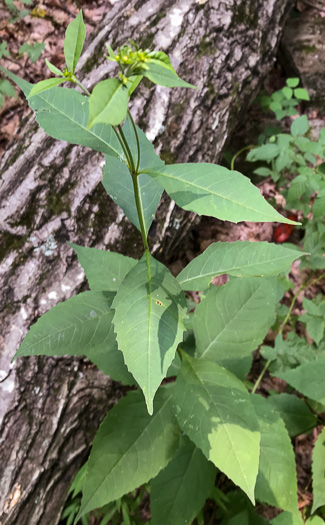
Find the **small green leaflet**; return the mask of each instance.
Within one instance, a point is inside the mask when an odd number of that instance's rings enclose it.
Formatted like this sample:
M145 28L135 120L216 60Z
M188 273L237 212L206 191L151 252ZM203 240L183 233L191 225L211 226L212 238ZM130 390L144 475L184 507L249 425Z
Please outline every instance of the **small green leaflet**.
M60 76L64 75L63 74L58 68L48 61L48 59L45 59L46 64L47 66L53 74Z
M313 493L314 497L313 502L312 513L314 513L317 509L325 504L325 428L323 428L317 439L313 452L312 472L313 476Z
M204 300L198 305L194 314L193 325L197 348L197 357L212 360L223 366L243 379L249 370L250 365L248 361L248 370L243 368L242 359L253 352L263 340L275 318L275 310L276 278L265 278L253 277L244 279L235 279L222 286L210 288Z
M118 349L112 323L113 313L111 306L115 294L108 292L91 292L87 291L73 297L59 304L43 315L31 328L15 355L14 359L23 356L45 355L52 356L76 355L80 356L84 355L91 360L108 375L118 381L122 381L128 384L134 384L133 378L128 372L124 364L122 354Z
M88 459L86 478L83 490L83 497L78 518L95 508L98 508L121 497L157 475L171 460L178 446L180 434L180 430L172 412L170 400L172 393L172 388L161 387L156 395L154 406L155 410L153 417L148 414L140 391L131 391L112 408L101 425L95 438L89 460Z
M149 169L144 171L158 182L178 205L184 209L192 211L201 215L209 215L222 220L226 220L237 223L241 221L264 222L281 222L291 224L300 224L283 217L263 198L258 189L251 183L249 179L238 172L229 170L221 166L207 163L195 164L190 163L169 165L159 169Z
M86 27L83 21L82 11L80 10L76 18L69 24L67 29L65 33L64 48L64 53L67 67L70 72L74 73L79 59L81 54L84 42L86 35Z
M89 119L87 129L91 129L95 124L100 123L116 126L120 124L126 117L128 106L128 89L120 80L111 78L100 82L96 85L89 99Z
M75 251L78 257L78 260L85 272L91 291L117 291L129 271L137 264L137 260L125 256L121 254L108 251L80 246L72 243L68 243L71 248Z
M292 122L291 127L291 134L294 136L299 136L303 135L307 132L309 128L309 124L307 115L303 115L299 117L298 117Z
M203 506L210 493L213 488L216 475L216 470L213 464L207 460L203 453L189 440L187 436L183 435L180 442L180 446L177 450L173 458L164 470L161 471L156 478L151 481L150 498L150 505L152 517L151 521L151 525L164 525L168 524L177 525L184 525L184 523L192 523L196 516Z
M255 495L258 501L295 513L298 509L297 482L295 459L291 441L285 426L278 413L266 399L259 395L252 395L251 400L257 415L261 434L259 472L257 477Z
M289 269L293 261L305 254L272 243L261 242L237 241L232 243L224 242L217 242L210 245L205 252L197 257L187 265L177 277L177 280L184 290L205 290L216 275L227 274L239 277L279 275L278 274Z
M297 390L306 396L322 404L325 404L325 383L324 379L325 375L325 357L322 353L319 358L310 362L293 369L275 373L276 376L282 378Z
M67 80L63 77L58 77L60 78L54 77L56 78L50 78L39 82L33 86L27 98L29 99L31 97L39 94L43 92L44 91L51 89L58 86Z
M182 367L176 381L173 402L176 416L181 428L204 454L211 461L248 495L249 499L254 503L254 490L258 469L260 450L260 435L257 418L248 393L242 382L226 370L212 361L193 359L186 354L182 352Z
M186 299L176 280L165 266L146 253L133 269L129 272L118 291L112 305L115 310L114 320L113 321L119 347L123 352L125 363L143 391L146 401L149 414L153 412L153 399L157 390L169 367L174 358L177 346L182 339L184 329L183 320L186 315Z
M142 75L146 77L154 83L163 86L171 88L174 87L197 88L183 80L179 77L169 62L170 66L164 61L155 58L150 60L150 62L146 63L148 69L141 71ZM161 54L165 54L163 53L156 53L156 55Z
M87 128L89 113L89 99L73 89L59 88L53 88L29 99L29 105L35 111L36 119L41 128L49 135L55 139L64 140L72 144L79 144L101 152L116 156L120 156L120 146L111 126L107 126L103 124L97 124L90 131ZM27 82L0 66L0 70L4 72L7 76L17 84L27 97L34 85Z
M286 426L286 427L291 438L301 434L310 432L317 424L317 418L310 410L305 402L300 398L294 395L285 393L271 395L268 399L268 402L278 411Z

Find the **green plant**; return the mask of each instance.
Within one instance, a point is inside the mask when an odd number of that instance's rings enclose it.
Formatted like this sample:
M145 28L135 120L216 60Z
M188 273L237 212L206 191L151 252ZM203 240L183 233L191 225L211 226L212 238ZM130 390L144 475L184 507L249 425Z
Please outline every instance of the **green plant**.
M253 353L275 321L275 308L285 289L276 276L288 272L292 262L305 254L295 249L264 242L216 242L186 267L176 278L150 254L147 234L163 190L183 209L229 221L278 221L288 224L298 224L279 215L248 179L239 173L213 164L164 164L145 135L136 125L128 108L129 100L143 77L165 87L194 87L178 77L166 53L125 45L115 53L108 45L109 59L119 64L119 76L99 82L90 94L74 73L86 36L81 11L67 29L64 47L66 67L62 72L48 62L48 67L57 77L33 85L2 69L24 92L40 126L52 137L89 147L106 155L102 185L142 235L144 254L139 261L116 253L71 244L86 274L90 289L54 307L32 326L15 357L38 355L85 355L113 379L140 387L127 393L106 416L95 438L88 462L76 482L83 493L77 517L75 504L68 514L78 521L93 509L109 505L150 480L151 525L189 523L198 515L199 523L203 523L201 509L210 495L218 502L222 523L266 523L252 508L256 499L284 510L293 522L301 523L298 508L295 463L284 412L275 407L271 397L266 399L255 393L260 380L253 386L247 380ZM205 290L204 297L193 313L184 292L190 290ZM222 472L228 477L231 490L225 495L213 485ZM316 501L323 505L321 473L315 471ZM211 286L212 277L225 273L230 276L229 283L219 287ZM325 383L318 378L318 393L310 398L323 401ZM64 80L76 84L82 92L57 86ZM176 376L176 380L164 384L164 378ZM320 373L320 363L317 359L316 373ZM310 362L301 366L316 365Z

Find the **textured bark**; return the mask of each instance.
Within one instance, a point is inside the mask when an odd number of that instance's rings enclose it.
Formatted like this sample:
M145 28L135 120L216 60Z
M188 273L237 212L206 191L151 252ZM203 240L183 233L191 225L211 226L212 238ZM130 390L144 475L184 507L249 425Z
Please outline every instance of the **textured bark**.
M84 360L44 358L20 359L10 368L9 362L31 323L56 303L73 295L85 286L83 274L65 241L69 239L81 245L103 247L137 257L142 251L140 235L111 201L100 185L102 156L89 150L53 140L39 130L31 115L22 124L15 143L3 158L0 192L1 293L0 314L1 331L0 374L1 401L0 454L0 512L2 525L57 524L71 479L84 460L99 422L118 395L117 386ZM170 90L160 87L152 88L145 82L132 106L133 116L151 139L166 162L217 161L241 114L255 95L260 81L271 67L289 5L291 0L118 0L99 27L80 62L79 75L87 88L111 73L113 65L103 58L107 40L115 48L131 38L143 46L165 49L182 78L198 86L199 90ZM151 239L154 254L166 262L195 219L193 214L184 213L165 197L158 211ZM49 235L54 237L55 245L49 246Z

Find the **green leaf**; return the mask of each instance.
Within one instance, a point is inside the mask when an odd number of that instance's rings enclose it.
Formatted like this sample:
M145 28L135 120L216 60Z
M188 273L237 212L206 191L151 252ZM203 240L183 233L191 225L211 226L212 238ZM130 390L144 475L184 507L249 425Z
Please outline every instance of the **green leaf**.
M63 88L54 88L34 97L29 100L29 105L35 112L37 121L47 134L57 139L64 140L73 144L79 144L104 153L108 153L112 155L119 156L120 152L120 146L115 136L112 128L101 124L95 125L92 130L87 130L87 125L89 113L89 102L88 98L83 96L75 90ZM0 66L0 70L2 71L21 88L27 98L34 85L23 80L4 68Z
M103 169L103 178L102 182L105 189L112 199L123 211L132 223L141 231L134 193L131 175L126 165L118 159L111 156L107 155L105 165ZM162 189L153 179L142 172L138 177L138 181L145 224L145 230L147 235L162 194Z
M111 78L100 82L96 85L89 99L89 121L86 129L91 129L95 124L100 123L116 126L120 124L126 117L128 106L128 89L120 80Z
M295 514L285 511L287 512L283 512L276 517L271 522L272 525L304 525L303 521L299 512L293 513Z
M186 302L185 297L177 281L172 276L167 268L146 253L133 269L129 272L118 291L113 303L115 311L114 320L114 325L119 347L123 352L125 363L143 391L146 401L149 413L152 414L154 396L171 363L174 358L177 346L182 339L184 327L183 320L186 314Z
M312 470L313 478L313 493L314 497L313 502L312 513L314 513L317 509L325 504L325 429L324 427L317 439L313 452Z
M58 86L67 80L63 77L58 77L60 78L54 77L56 78L50 78L39 82L33 86L27 98L29 99L31 97L39 94L45 91L53 88Z
M268 402L278 411L286 426L286 427L291 438L301 434L310 432L317 424L317 418L310 410L303 400L294 395L285 393L278 394L272 395L268 398Z
M224 220L228 220L232 222L248 221L257 222L261 221L268 222L273 221L298 224L283 217L272 208L261 195L257 187L252 184L249 179L238 172L229 170L224 167L208 163L191 164L180 164L168 165L163 168L143 170L160 184L182 209L193 211L201 215L209 215Z
M151 60L147 65L149 69L142 71L142 75L146 77L154 83L163 86L171 88L174 87L180 87L191 88L198 89L193 85L188 83L180 78L175 71L173 71L162 62L157 60Z
M168 524L179 525L186 523L192 523L196 516L203 506L213 487L216 475L216 470L213 464L207 460L203 454L186 436L182 436L180 445L173 458L166 468L159 473L158 476L151 481L150 500L150 504L152 517L151 522L152 525L164 525Z
M286 80L286 83L290 88L294 88L298 86L300 81L299 78L290 78Z
M7 79L0 79L0 93L11 97L16 98L16 92L14 88L11 84Z
M307 519L306 524L307 525L324 525L324 520L318 516L311 516L311 517Z
M248 161L253 162L257 162L255 161L262 160L267 161L272 160L280 153L280 149L278 145L276 144L266 144L256 148L252 149L248 154L247 157L246 157Z
M281 419L277 411L270 405L266 399L259 395L252 395L251 400L257 415L261 434L259 470L256 483L255 496L259 501L294 513L298 510L297 481L295 459L291 442L284 423Z
M79 59L81 54L84 42L86 35L86 27L83 21L82 11L80 10L76 18L69 24L65 33L64 46L64 53L67 67L70 72L74 73Z
M201 358L212 360L243 378L249 372L243 366L242 359L252 354L263 340L275 318L275 308L276 280L272 278L261 278L236 279L229 281L226 285L209 289L205 299L198 305L194 314L193 326L197 347L197 355Z
M216 275L227 274L239 277L279 275L278 274L289 269L293 261L305 254L272 243L262 242L237 241L232 243L224 242L217 242L210 245L205 252L197 257L186 266L176 278L184 290L205 290L210 284L212 280Z
M292 122L291 127L291 134L295 136L300 136L305 134L309 129L309 124L307 115L303 115L299 117L298 117Z
M324 379L325 375L325 356L321 354L319 358L293 369L280 372L276 372L276 376L282 378L297 390L306 396L323 404L325 404L325 383Z
M92 248L80 246L72 243L68 243L71 248L76 252L79 262L83 268L92 291L117 291L128 273L136 264L137 260L118 253Z
M122 381L128 384L134 384L132 377L128 372L123 361L123 355L118 349L112 324L113 312L111 306L115 294L108 292L92 292L88 291L73 297L59 304L43 315L31 328L13 359L24 356L44 355L53 356L62 356L66 355L79 356L85 355L108 375L118 381Z
M296 88L298 89L294 89L294 96L298 99L303 100L310 101L310 98L308 93L305 89L301 88Z
M125 398L121 399L108 414L101 425L95 438L88 462L86 478L83 490L83 497L78 518L91 510L102 506L121 497L157 475L169 462L172 458L179 442L179 428L172 413L171 404L172 389L162 387L157 394L155 401L155 411L152 417L147 413L141 393L137 391L129 392Z
M19 50L19 54L27 53L32 63L35 63L40 57L45 47L45 43L40 43L30 44L26 43L21 46ZM29 12L28 10L26 14L30 13Z
M192 359L186 354L182 353L182 367L175 384L175 394L173 401L177 418L181 428L204 454L211 461L248 495L254 504L254 490L258 469L260 446L260 434L258 428L258 422L247 391L242 382L226 370L215 363L207 360Z
M132 94L140 83L143 77L142 75L136 75L138 76L133 76L128 78L129 83L128 84L129 96L133 95Z
M0 43L0 59L4 57L5 56L10 56L9 50L7 48L7 41L4 41Z
M282 90L282 91L284 95L288 100L292 98L293 92L293 90L289 87L284 87Z
M54 74L60 76L64 75L63 74L58 68L48 61L48 59L45 59L46 64L50 71Z
M103 173L103 184L105 189L117 205L121 207L125 214L140 231L140 226L138 214L135 201L132 180L128 168L118 160L107 155ZM161 197L162 189L152 178L143 173L138 176L138 181L141 199L141 204L144 216L146 233L148 232ZM164 164L155 152L153 145L147 138L143 131L136 126L140 148L140 162L139 166L140 170L149 167L160 166L164 166ZM132 126L131 119L127 116L126 120L123 127L123 131L135 162L137 162L138 150L134 131ZM120 157L126 164L126 159L122 150L120 150Z

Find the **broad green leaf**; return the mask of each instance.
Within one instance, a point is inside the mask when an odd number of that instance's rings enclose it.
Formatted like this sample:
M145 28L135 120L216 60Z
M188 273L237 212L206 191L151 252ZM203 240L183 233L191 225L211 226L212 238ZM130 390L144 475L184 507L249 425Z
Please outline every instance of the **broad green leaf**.
M45 355L52 356L62 356L66 355L79 356L85 355L108 375L118 381L122 381L128 384L134 384L133 378L128 372L123 361L123 355L118 349L112 323L113 313L111 306L115 294L108 292L84 292L59 304L43 315L31 328L15 355L14 359L23 356Z
M309 101L310 99L308 92L303 88L298 88L294 90L294 95L297 99Z
M283 217L262 197L257 187L252 184L249 179L238 172L229 170L224 167L208 163L191 164L180 164L168 165L163 168L144 170L160 184L182 209L194 211L200 215L209 215L224 220L228 220L232 222L248 221L257 222L261 221L268 222L276 221L291 224L299 224Z
M92 291L117 291L127 274L136 264L137 260L118 253L92 248L80 246L72 243L68 243L71 248L76 252L79 262L83 268Z
M129 392L125 398L121 399L108 414L101 425L95 438L88 462L86 478L83 490L83 497L79 514L79 518L91 510L102 506L121 497L157 475L171 460L178 446L180 433L177 423L173 415L170 402L172 393L171 388L161 387L155 399L155 411L153 417L148 414L140 391Z
M28 98L39 94L43 92L58 86L67 80L62 76L58 78L51 78L41 81L34 85L33 86L29 94Z
M298 86L300 81L299 78L288 78L286 81L286 83L289 87L294 88Z
M320 507L325 505L325 427L322 431L317 439L313 452L312 470L313 476L313 495L314 495L312 511L313 513Z
M140 83L143 77L142 75L136 75L138 76L133 76L128 78L128 84L129 96L133 95L132 94Z
M132 180L127 167L118 160L107 155L103 173L103 184L105 189L117 205L119 205L132 223L140 230L139 218L136 207ZM138 175L138 181L145 224L146 234L148 232L161 197L162 189L152 178L145 174ZM164 166L164 164L156 153L152 144L147 138L143 131L136 126L140 148L140 162L139 166L140 170L149 167L160 166ZM130 119L128 115L123 126L123 131L126 138L135 163L138 161L138 151L135 133ZM126 164L126 159L122 150L119 150L120 157Z
M226 507L226 512L222 511L219 513L223 516L222 525L269 525L269 522L267 521L261 516L255 512L255 509L251 502L242 491L234 490L226 492L224 503Z
M271 524L274 525L304 525L303 521L299 512L293 513L295 514L285 511L280 514L275 518L271 520Z
M164 470L161 471L156 478L151 481L150 500L150 504L152 517L151 522L152 525L164 525L168 524L179 525L186 523L192 523L198 513L203 506L213 487L216 475L216 470L213 464L209 462L200 450L185 435L181 439L180 445L173 458Z
M198 89L193 85L188 83L180 78L177 73L173 71L160 61L156 60L148 63L148 70L143 70L142 74L154 83L163 86L171 88L174 87L180 87L191 88Z
M126 117L128 106L128 88L118 79L111 78L100 82L96 85L89 99L89 119L87 129L91 129L95 124L100 123L116 126L120 124Z
M298 136L303 135L307 132L309 128L309 124L307 115L303 115L299 117L298 117L292 122L291 127L291 134L295 136Z
M297 390L306 396L323 404L325 404L325 383L324 379L325 375L325 357L322 353L318 359L299 366L297 368L291 369L281 372L276 372L275 376L282 378Z
M248 153L247 157L246 157L248 161L253 162L260 160L268 161L273 159L280 153L280 149L278 145L276 144L266 144L259 147L253 149ZM275 109L270 108L273 110Z
M64 53L67 67L70 72L74 73L77 64L81 54L84 42L86 35L86 27L83 21L82 11L80 10L76 18L69 24L67 29L65 33L64 46Z
M303 433L307 433L317 425L317 418L310 410L303 400L294 395L285 393L281 393L276 395L272 395L268 398L268 402L278 411L285 424L290 436L294 437Z
M282 90L283 93L286 98L287 99L291 99L293 94L293 90L289 87L285 86Z
M55 66L46 59L45 60L47 66L53 74L60 76L64 75L63 74L62 71Z
M258 501L295 513L298 509L297 482L295 459L293 450L290 438L283 422L278 413L266 399L259 395L252 395L251 400L256 412L258 418L261 435L259 470L256 483L255 495Z
M205 298L196 308L193 321L193 326L197 347L197 353L198 357L211 360L216 362L242 378L248 373L250 366L250 361L248 361L248 370L243 366L242 359L248 356L252 356L253 352L263 340L275 318L275 306L276 284L275 278L252 278L243 279L233 279L223 286L210 288Z
M204 454L211 461L248 495L250 499L254 504L254 490L258 469L260 449L260 435L258 427L258 421L247 391L242 382L226 370L215 363L207 360L193 359L183 352L182 357L182 367L175 384L175 394L173 400L176 416L181 428Z
M178 283L165 266L146 253L133 269L129 272L118 291L112 305L115 310L114 320L113 321L119 347L123 352L125 363L143 391L146 401L149 413L152 414L154 396L171 363L174 358L177 346L182 339L184 329L183 320L186 314L186 301L183 293Z
M29 105L35 112L36 120L46 133L56 139L63 140L73 144L79 144L101 152L116 156L120 156L120 146L111 126L107 126L103 124L97 124L90 130L86 129L89 116L89 99L72 89L60 88L54 88L29 99ZM7 76L17 84L27 98L34 84L29 83L0 66L0 70L4 72Z
M232 243L224 242L217 242L210 245L205 252L197 257L187 265L177 277L177 280L184 290L205 290L210 284L212 280L216 275L227 274L238 277L261 276L265 276L276 275L289 269L293 261L305 254L272 243L262 242L237 241Z

